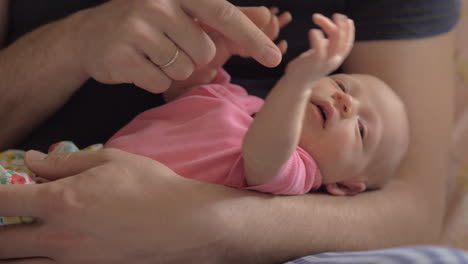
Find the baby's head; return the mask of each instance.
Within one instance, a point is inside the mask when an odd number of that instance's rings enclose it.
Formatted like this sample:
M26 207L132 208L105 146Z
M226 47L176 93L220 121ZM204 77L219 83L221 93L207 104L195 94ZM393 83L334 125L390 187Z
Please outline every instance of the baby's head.
M391 176L395 173L407 151L409 133L407 116L403 103L390 87L378 78L369 75L357 74L338 74L320 79L314 88L304 119L303 128L299 145L309 153L316 161L322 175L322 182L328 192L335 195L353 195L368 189L377 189L384 185Z

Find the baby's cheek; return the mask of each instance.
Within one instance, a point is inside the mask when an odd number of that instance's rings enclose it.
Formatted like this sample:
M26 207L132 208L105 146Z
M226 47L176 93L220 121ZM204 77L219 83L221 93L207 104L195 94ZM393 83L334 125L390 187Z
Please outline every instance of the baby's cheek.
M324 160L323 161L325 165L328 170L333 172L334 177L333 181L336 182L345 180L356 175L358 171L362 168L362 163L361 159L360 154L348 147L345 147L347 145L342 145L343 147L339 147L327 150L327 155L324 155Z

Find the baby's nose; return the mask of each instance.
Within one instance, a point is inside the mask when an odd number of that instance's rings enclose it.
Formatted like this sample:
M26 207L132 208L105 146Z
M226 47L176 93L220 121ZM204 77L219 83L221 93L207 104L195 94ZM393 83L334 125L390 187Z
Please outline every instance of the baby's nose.
M343 118L348 118L352 116L355 107L353 105L353 101L350 95L345 93L341 91L337 91L331 96L334 100L334 105L336 109L340 112L340 116Z

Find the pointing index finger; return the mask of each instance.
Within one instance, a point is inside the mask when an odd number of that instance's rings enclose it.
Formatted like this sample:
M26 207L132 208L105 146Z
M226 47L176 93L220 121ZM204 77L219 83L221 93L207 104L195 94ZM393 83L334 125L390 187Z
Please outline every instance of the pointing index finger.
M251 56L257 61L267 67L276 67L281 61L281 53L278 47L246 16L235 6L224 0L200 0L196 1L190 0L181 0L183 9L192 16L219 32L232 41L240 46L247 54Z

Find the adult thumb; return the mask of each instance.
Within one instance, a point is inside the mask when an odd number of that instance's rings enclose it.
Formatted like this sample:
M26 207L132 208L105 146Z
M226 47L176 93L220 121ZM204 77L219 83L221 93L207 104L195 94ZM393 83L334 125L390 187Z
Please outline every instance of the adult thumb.
M26 152L25 161L28 168L38 176L51 180L55 180L75 175L97 166L101 165L109 161L109 156L106 151L95 151L73 152L65 152L58 154L54 154L48 155L38 151L32 150Z

